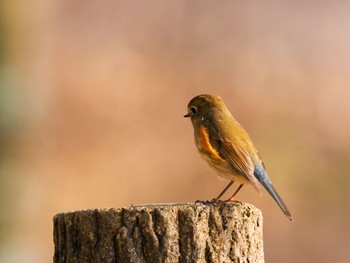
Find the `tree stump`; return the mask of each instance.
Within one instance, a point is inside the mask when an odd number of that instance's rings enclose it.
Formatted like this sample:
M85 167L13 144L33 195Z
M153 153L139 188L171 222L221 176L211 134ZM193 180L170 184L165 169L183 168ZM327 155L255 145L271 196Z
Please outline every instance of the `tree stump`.
M89 262L160 262L237 262L241 263L264 262L262 224L262 212L251 205L236 203L232 204L218 203L216 204L159 204L131 206L127 208L111 209L97 209L57 214L54 218L54 238L55 250L54 263Z

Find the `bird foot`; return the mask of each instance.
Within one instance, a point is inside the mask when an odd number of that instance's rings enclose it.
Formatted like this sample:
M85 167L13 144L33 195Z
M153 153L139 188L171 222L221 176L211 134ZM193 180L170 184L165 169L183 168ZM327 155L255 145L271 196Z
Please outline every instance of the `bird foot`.
M229 202L229 200L225 200L225 201L215 198L214 198L210 200L197 200L196 199L195 204L201 204L205 205L216 204L225 203ZM242 203L241 202L237 200L233 200L230 202L238 202Z
M222 202L222 201L215 198L211 199L213 200L197 200L196 199L195 204L200 204L207 205L216 203L221 202Z
M195 204L200 204L207 205L213 203L211 201L207 200L197 200L196 199Z
M242 202L238 200L234 199L228 199L221 202L228 203L237 203L242 204Z

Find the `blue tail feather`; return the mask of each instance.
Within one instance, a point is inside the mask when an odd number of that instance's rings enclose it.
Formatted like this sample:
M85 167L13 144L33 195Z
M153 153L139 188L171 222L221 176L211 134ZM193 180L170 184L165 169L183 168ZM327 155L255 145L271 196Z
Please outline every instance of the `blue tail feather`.
M267 173L263 167L262 168L262 165L255 168L254 173L255 176L258 180L264 187L269 193L276 202L284 214L285 215L293 222L292 217L290 212L288 208L271 183L271 181Z

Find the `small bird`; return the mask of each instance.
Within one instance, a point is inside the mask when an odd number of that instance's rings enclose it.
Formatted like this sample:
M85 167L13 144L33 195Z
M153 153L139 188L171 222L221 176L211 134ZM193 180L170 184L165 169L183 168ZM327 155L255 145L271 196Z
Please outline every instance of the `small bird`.
M248 134L236 120L227 108L222 99L218 96L203 94L195 97L190 101L187 108L188 112L184 117L190 117L194 128L194 137L196 146L201 156L206 162L214 173L230 181L223 191L215 198L211 202L219 201L222 196L231 186L234 182L238 182L239 186L230 198L224 202L236 202L235 197L243 185L250 184L254 187L257 192L261 193L260 184L266 189L279 206L284 214L293 222L290 211L273 186L267 173L263 162L260 155Z

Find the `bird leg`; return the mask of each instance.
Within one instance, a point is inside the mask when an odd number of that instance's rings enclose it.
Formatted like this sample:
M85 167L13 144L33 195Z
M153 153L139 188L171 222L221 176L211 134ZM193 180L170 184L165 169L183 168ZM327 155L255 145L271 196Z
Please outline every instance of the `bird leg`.
M229 199L228 199L223 202L237 202L241 203L241 202L235 199L236 194L238 193L243 186L243 184L241 184Z
M231 186L234 182L233 180L229 182L229 183L224 189L218 196L218 197L212 199L211 202L217 202L224 194Z

